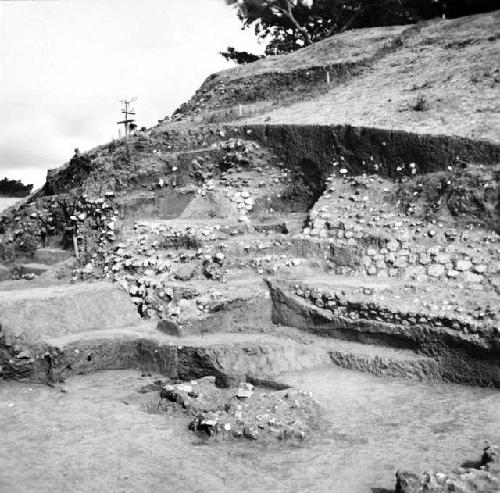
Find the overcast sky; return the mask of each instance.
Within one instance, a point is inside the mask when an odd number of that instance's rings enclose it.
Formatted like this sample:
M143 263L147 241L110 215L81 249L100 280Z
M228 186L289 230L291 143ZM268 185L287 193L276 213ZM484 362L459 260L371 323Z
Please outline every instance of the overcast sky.
M150 126L173 111L194 92L209 74L232 66L217 53L229 45L255 52L262 52L251 31L242 31L235 13L220 0L0 0L0 112L2 119L0 130L0 180L3 176L42 186L48 169L59 166L70 158L75 147L85 150L117 136L121 105L120 99L138 97L134 105L138 126Z

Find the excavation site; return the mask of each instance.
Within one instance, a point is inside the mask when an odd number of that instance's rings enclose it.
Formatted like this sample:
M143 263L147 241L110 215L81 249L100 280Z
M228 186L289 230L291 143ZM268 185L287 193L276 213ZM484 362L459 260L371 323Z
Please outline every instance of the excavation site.
M347 30L287 54L272 55L210 75L192 97L153 127L143 127L102 145L76 153L66 164L48 171L44 186L0 211L0 481L1 492L320 492L349 493L500 492L500 137L499 96L500 10L449 19L440 17L409 24Z

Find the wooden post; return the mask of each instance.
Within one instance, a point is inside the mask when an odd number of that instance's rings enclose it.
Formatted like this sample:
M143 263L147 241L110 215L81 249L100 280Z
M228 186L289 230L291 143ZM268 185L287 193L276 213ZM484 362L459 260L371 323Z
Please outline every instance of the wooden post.
M73 235L73 244L76 258L78 259L79 257L78 247L78 243L77 236L75 235Z
M330 73L328 70L326 73L326 81L327 85L330 85L331 82L330 77Z

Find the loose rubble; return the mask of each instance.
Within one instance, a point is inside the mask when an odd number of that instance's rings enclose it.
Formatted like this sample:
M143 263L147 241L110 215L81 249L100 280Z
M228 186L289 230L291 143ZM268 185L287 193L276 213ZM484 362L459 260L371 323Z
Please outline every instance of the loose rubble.
M434 472L426 472L422 474L416 474L405 471L398 471L396 475L396 493L421 493L425 492L442 493L449 492L470 493L474 492L493 493L500 491L500 450L498 446L492 445L486 445L480 462L477 468L460 468L450 473Z
M179 384L161 383L159 408L168 409L172 406L181 408L193 417L188 428L199 435L220 439L241 438L262 442L283 441L294 443L306 441L312 437L320 419L320 408L318 403L309 392L292 389L280 390L281 391L254 387L251 383L240 382L237 387L225 388L216 387L216 377L205 377L201 379Z

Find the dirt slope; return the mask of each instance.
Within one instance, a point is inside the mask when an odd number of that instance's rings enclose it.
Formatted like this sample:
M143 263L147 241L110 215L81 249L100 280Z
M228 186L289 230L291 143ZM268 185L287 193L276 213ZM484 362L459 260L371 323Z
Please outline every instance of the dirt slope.
M256 123L265 120L270 124L294 123L307 124L327 124L380 127L386 129L403 129L411 132L454 135L500 143L500 107L498 102L500 75L498 63L500 48L500 12L450 20L439 20L410 27L380 28L357 30L334 37L287 56L276 56L245 66L222 72L208 79L192 100L180 110L196 114L244 103L241 114L260 113L249 121ZM258 87L247 90L251 80ZM330 74L330 85L326 84L327 70Z

